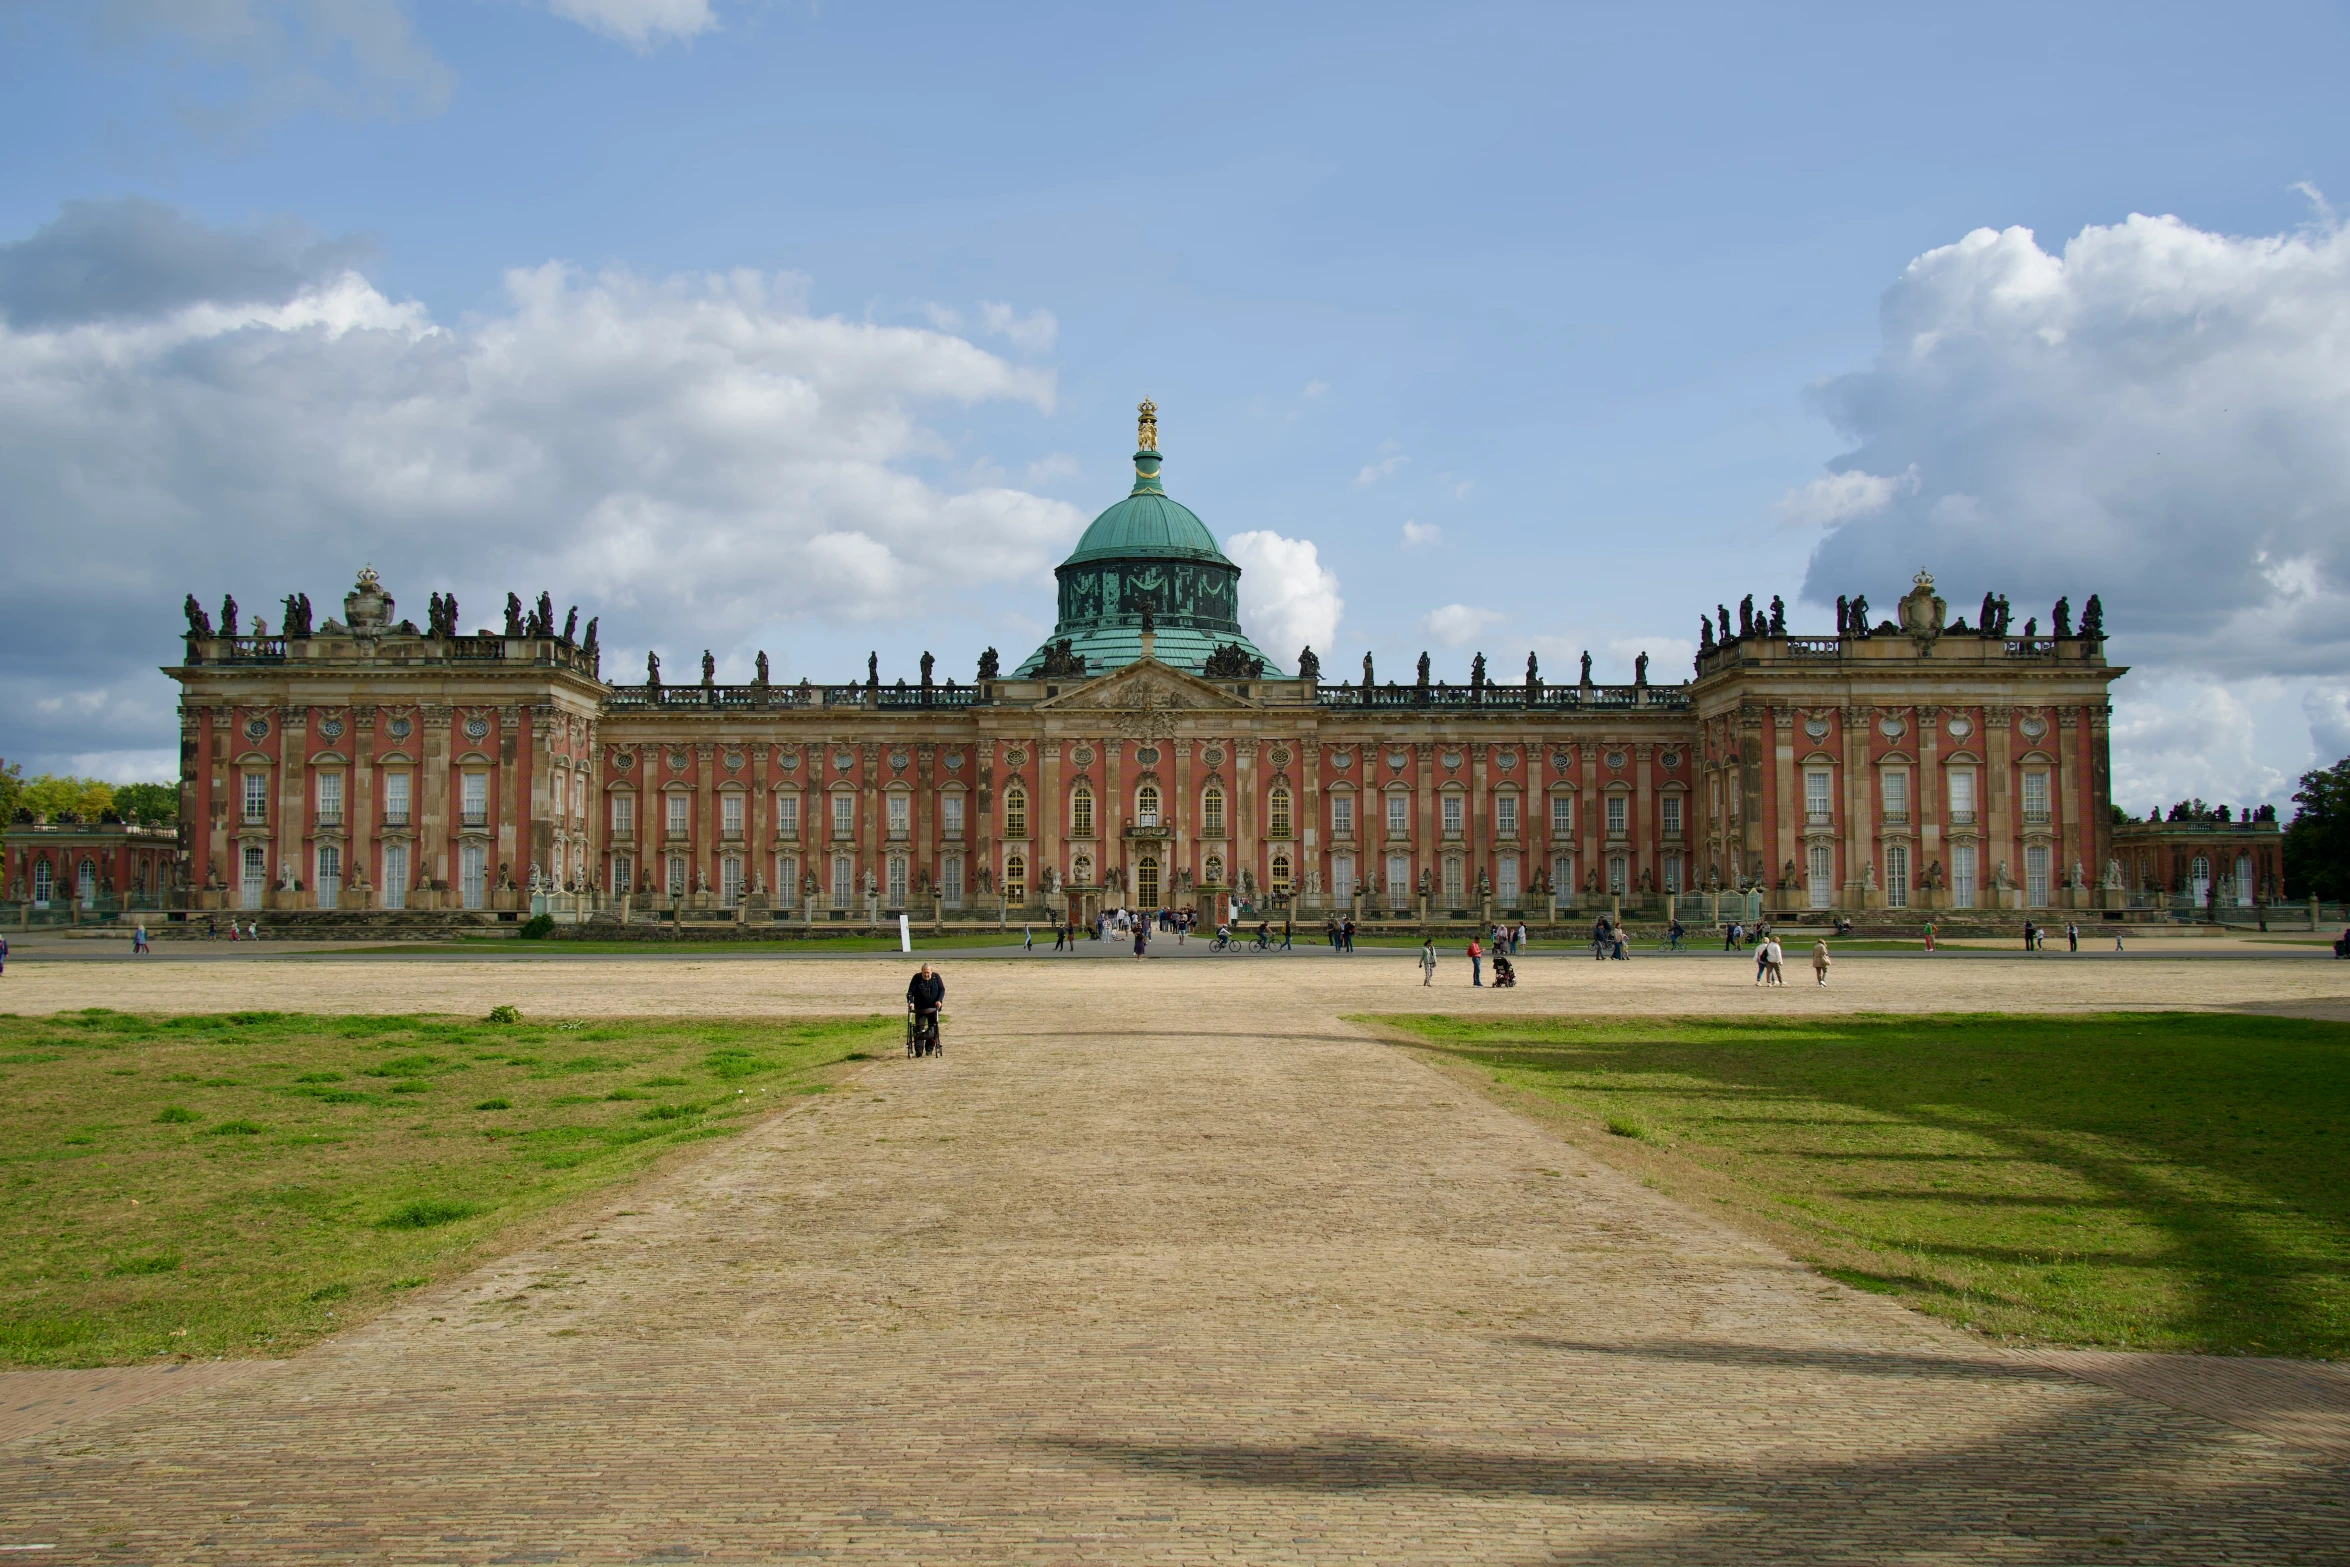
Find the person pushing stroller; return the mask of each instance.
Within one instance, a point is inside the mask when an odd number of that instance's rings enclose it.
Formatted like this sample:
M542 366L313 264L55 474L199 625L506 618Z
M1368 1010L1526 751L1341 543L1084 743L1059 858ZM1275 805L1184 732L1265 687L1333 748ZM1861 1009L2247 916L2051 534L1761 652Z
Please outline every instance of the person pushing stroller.
M939 1024L944 992L943 980L926 961L910 982L907 990L908 1020L907 1055L926 1056L939 1054L942 1050Z

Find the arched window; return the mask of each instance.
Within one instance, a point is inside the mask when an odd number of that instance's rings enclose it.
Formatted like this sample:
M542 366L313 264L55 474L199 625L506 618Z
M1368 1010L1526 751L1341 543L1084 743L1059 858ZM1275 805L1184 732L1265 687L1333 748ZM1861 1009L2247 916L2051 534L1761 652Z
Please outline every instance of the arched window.
M1270 792L1268 804L1269 836L1278 838L1290 836L1292 831L1292 804L1290 792L1286 786L1277 785Z
M1135 881L1135 888L1137 907L1147 910L1156 908L1160 901L1160 866L1156 857L1145 855L1138 860Z
M1004 800L1004 833L1007 838L1019 839L1027 837L1027 801L1025 790L1016 784L1006 789Z
M1024 904L1026 900L1026 867L1024 855L1016 852L1008 855L1005 862L1004 891L1006 902L1014 904Z
M1290 890L1292 882L1292 861L1287 853L1278 853L1273 856L1271 864L1271 888L1278 894L1287 894Z
M1225 831L1225 795L1221 785L1209 784L1202 794L1202 833L1209 835L1222 835Z
M1138 825L1152 827L1158 826L1161 796L1157 785L1145 783L1137 790L1136 806ZM1147 903L1156 900L1143 900Z
M1094 831L1094 799L1089 786L1080 782L1071 793L1071 831L1073 836L1090 837Z

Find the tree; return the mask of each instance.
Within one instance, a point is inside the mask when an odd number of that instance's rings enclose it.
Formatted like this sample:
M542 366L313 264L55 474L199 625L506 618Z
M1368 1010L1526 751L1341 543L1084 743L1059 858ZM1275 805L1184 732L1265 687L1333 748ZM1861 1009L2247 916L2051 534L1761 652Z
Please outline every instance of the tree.
M2287 897L2350 900L2350 758L2329 767L2303 774L2293 798L2297 810L2284 833L2283 855Z
M61 821L69 816L81 822L95 823L114 805L114 787L100 780L43 774L25 784L23 805L52 821Z
M155 783L134 783L115 787L113 794L113 809L127 821L143 826L169 828L177 826L179 806L179 789L174 785Z

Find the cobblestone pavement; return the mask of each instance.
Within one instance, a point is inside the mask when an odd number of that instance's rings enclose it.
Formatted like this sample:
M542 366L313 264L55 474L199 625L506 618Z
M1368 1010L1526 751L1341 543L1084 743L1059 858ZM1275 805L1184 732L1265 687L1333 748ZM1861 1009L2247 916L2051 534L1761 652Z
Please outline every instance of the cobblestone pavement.
M1328 961L1254 980L1197 965L1086 966L1066 979L959 970L946 1057L875 1062L859 1081L610 1201L552 1242L446 1286L270 1372L0 1444L0 1545L55 1544L38 1559L76 1561L1159 1563L2339 1562L2350 1558L2350 1469L2337 1457L1990 1349L1879 1298L1848 1292L1682 1208L1334 1019L1338 1011L1416 1002L1401 970ZM234 1005L416 1007L513 999L529 1010L846 1010L869 965L704 969L697 995L680 965L621 965L480 988L479 972L302 963L282 981L249 969ZM1609 1009L1951 1004L1919 978L1872 996L1860 963L1836 1002L1750 992ZM1561 966L1548 990L1430 998L1546 1009L1603 994ZM2207 967L2181 980L2218 1005L2247 1002ZM84 969L111 1006L153 1005L110 981ZM67 991L11 992L10 1005L79 1004ZM2040 1005L2074 999L2043 974Z

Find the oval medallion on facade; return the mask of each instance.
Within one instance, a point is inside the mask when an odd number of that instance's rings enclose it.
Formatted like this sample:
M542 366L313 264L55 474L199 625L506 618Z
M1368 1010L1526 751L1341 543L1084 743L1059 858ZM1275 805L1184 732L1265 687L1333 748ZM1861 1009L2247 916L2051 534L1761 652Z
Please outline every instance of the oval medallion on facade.
M490 726L488 718L481 714L472 714L464 721L463 732L468 738L478 741L485 738L489 732Z
M1160 759L1160 751L1155 746L1137 746L1134 755L1138 764L1145 766L1155 765Z
M801 760L798 751L779 747L776 758L777 765L785 773L794 773L799 768Z
M1219 766L1224 759L1224 750L1220 747L1211 745L1202 749L1202 762L1209 767Z
M1277 769L1286 768L1292 758L1287 748L1277 746L1270 751L1270 761L1272 766Z
M1898 739L1906 734L1907 726L1906 720L1896 715L1887 715L1880 718L1879 723L1880 732L1889 739Z
M901 750L891 752L889 756L889 763L893 771L901 772L908 766L910 758L907 752Z
M1946 726L1949 734L1955 738L1963 740L1971 734L1974 727L1970 718L1963 714L1956 714L1949 719Z
M1335 769L1346 770L1353 768L1355 759L1350 751L1340 750L1332 753L1331 758L1332 765Z
M392 718L387 726L387 731L393 740L404 740L409 736L413 728L411 720L404 716Z
M1551 764L1554 770L1564 773L1572 768L1574 761L1572 753L1562 749L1552 753Z
M1517 764L1516 752L1504 750L1495 753L1493 760L1496 768L1506 772L1514 769Z
M739 750L729 750L724 755L724 764L727 771L731 773L740 771L745 761L745 754Z
M338 717L329 716L320 723L320 733L323 738L331 741L340 738L344 731L344 722Z
M944 753L943 760L944 767L950 772L960 771L964 764L964 755L959 751L951 750Z
M1460 752L1444 752L1440 759L1444 768L1448 770L1456 770L1461 766L1463 758Z
M1081 745L1074 748L1071 753L1072 761L1078 766L1082 767L1090 764L1095 756L1092 747Z
M846 772L853 766L855 759L854 754L846 750L837 750L832 757L836 771Z
M1604 759L1606 767L1613 771L1619 771L1624 768L1626 761L1626 753L1620 750L1606 752Z
M2038 740L2046 734L2048 727L2044 719L2036 716L2028 716L2020 721L2018 728L2027 739Z
M1829 732L1830 724L1826 716L1819 714L1806 715L1803 726L1805 734L1814 741L1823 740Z
M1679 768L1681 761L1681 755L1677 751L1667 750L1660 754L1659 761L1662 768L1669 771Z
M1017 768L1023 766L1028 758L1024 749L1016 746L1007 749L1004 754L1006 765L1012 768Z
M615 751L612 755L612 765L615 770L624 772L634 769L636 759L633 752L625 751Z
M249 740L258 741L266 738L270 731L270 721L265 717L255 715L247 720L244 726L244 734Z
M1405 769L1409 763L1409 754L1401 751L1393 751L1387 754L1387 764L1391 769L1399 772Z

